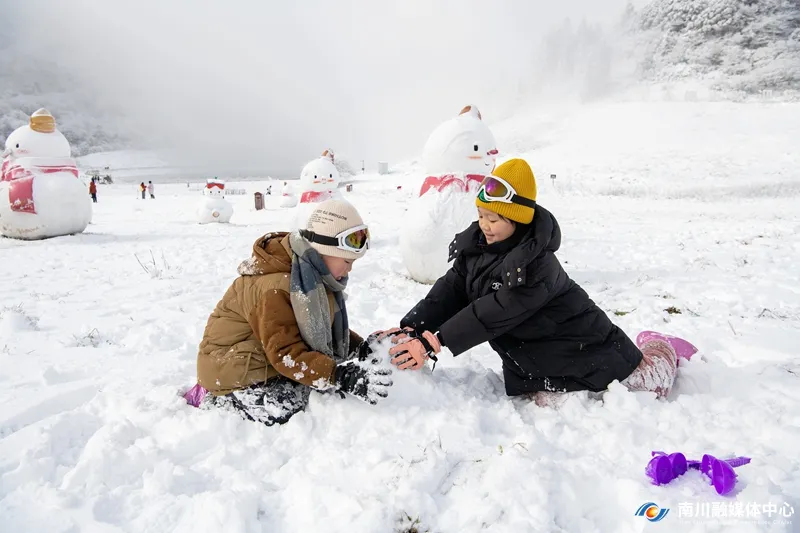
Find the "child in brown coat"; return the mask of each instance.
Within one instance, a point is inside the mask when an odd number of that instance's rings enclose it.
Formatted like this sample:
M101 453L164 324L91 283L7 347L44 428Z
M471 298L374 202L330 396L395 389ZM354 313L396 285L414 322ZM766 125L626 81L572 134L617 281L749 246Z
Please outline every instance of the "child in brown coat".
M376 366L367 342L350 330L343 292L353 263L365 254L369 243L369 232L355 208L343 200L333 199L320 204L310 217L306 230L292 233L268 233L255 242L252 256L239 266L239 274L209 318L198 353L198 385L185 395L189 403L206 408L220 407L236 411L245 418L269 425L285 422L293 415L306 407L311 390L337 389L373 404L387 395L387 388L392 385L389 369Z

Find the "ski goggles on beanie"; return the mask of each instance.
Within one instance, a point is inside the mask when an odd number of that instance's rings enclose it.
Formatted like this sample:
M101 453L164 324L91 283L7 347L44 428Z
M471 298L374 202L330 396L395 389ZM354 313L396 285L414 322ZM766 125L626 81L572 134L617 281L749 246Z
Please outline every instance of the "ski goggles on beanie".
M486 203L496 202L511 203L533 208L537 205L535 201L517 194L515 189L507 182L501 178L490 175L485 177L481 184L478 194L478 199Z
M300 230L300 234L310 242L336 247L342 250L353 252L358 254L363 253L369 248L370 235L367 225L360 225L346 230L333 237L322 235L306 229Z

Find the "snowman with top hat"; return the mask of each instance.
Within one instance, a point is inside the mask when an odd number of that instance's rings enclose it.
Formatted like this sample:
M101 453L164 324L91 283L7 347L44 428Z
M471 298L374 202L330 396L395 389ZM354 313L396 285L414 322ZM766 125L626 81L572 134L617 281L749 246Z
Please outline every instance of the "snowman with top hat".
M417 197L408 209L415 216L406 218L400 237L400 248L403 261L412 279L429 285L445 274L449 267L448 256L448 247L454 236L465 229L476 219L475 196L484 178L494 170L498 152L493 134L483 121L480 111L474 105L466 105L457 116L442 123L431 133L423 150L422 161L426 176Z
M68 141L56 127L55 117L45 109L39 109L30 116L29 124L20 127L11 133L6 140L0 172L0 235L14 238L32 240L79 233L85 230L92 218L92 208L88 189L80 179L76 163L71 157L71 151Z
M203 197L196 211L197 218L197 222L201 224L216 223L229 223L233 213L233 206L225 199L225 184L223 180L213 179L208 179L205 187L203 190Z

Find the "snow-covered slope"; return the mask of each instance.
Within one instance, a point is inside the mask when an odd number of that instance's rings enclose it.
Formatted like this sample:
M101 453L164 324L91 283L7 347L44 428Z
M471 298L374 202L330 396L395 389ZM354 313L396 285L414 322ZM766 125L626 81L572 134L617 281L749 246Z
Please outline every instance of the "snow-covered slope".
M266 531L429 532L678 531L794 531L800 519L800 360L800 210L795 142L800 124L800 106L616 105L543 116L526 114L494 128L503 154L525 153L539 177L539 201L558 217L564 236L559 256L568 272L630 336L648 327L687 337L701 350L681 371L668 402L614 384L600 402L577 394L558 411L504 396L499 358L484 345L455 359L444 354L434 372L397 374L388 399L373 407L350 398L313 394L309 409L281 427L265 428L223 413L188 408L179 395L194 382L196 350L207 318L259 234L285 228L286 211L253 211L251 195L232 198L236 213L230 225L197 226L192 220L199 193L180 185L159 186L156 200L138 200L131 185L100 186L93 224L84 235L28 243L1 239L0 252L14 259L0 262L0 508L4 532L255 532ZM395 175L356 182L352 199L372 228L373 246L352 272L348 304L353 329L365 333L393 325L428 289L407 279L396 246L414 190ZM732 495L719 497L699 473L689 473L663 488L649 485L643 471L652 450L751 456ZM633 513L646 501L671 510L659 524L650 524ZM772 508L794 516L751 514ZM251 193L264 186L245 183Z
M800 120L797 103L762 103L745 104L726 102L666 102L652 103L622 102L579 107L552 107L544 112L522 113L494 127L501 154L523 154L528 156L542 188L552 186L550 175L556 174L555 189L569 195L602 194L632 197L718 199L729 197L777 197L800 194L800 152L796 147L796 139L800 138Z

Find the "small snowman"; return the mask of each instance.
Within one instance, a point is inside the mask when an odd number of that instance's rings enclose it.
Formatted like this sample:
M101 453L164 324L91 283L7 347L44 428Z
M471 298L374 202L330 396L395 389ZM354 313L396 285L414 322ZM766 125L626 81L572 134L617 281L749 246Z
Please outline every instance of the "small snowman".
M432 132L423 150L422 160L426 176L417 199L413 200L409 209L415 216L407 218L400 236L400 250L405 265L412 279L429 285L445 274L449 266L448 257L448 247L455 234L465 229L476 219L475 196L485 176L493 171L498 153L494 136L484 122L477 107L469 105L463 108L458 116L443 123Z
M292 208L296 206L298 202L297 196L293 194L292 189L288 182L284 182L281 191L281 195L280 202L279 206L283 208Z
M225 182L215 179L208 179L206 186L203 190L203 198L197 210L197 220L199 224L218 223L229 223L233 213L233 207L225 198Z
M314 159L302 169L299 181L300 196L295 215L295 227L300 228L305 227L305 223L317 204L340 195L338 188L340 181L340 175L334 164L334 154L332 150L326 149L319 158Z
M76 163L71 157L71 151L68 141L57 128L53 115L45 109L40 109L32 114L28 124L13 131L6 140L0 172L0 234L9 237L23 239L40 239L83 232L91 220L92 210L88 189L80 179Z

